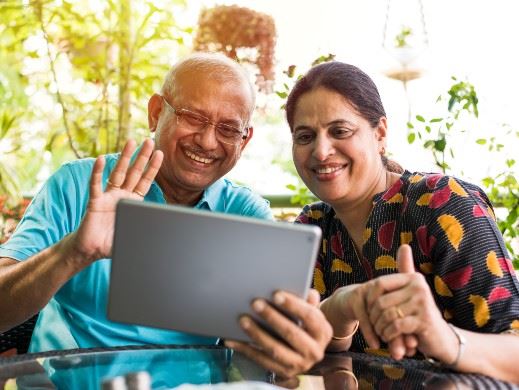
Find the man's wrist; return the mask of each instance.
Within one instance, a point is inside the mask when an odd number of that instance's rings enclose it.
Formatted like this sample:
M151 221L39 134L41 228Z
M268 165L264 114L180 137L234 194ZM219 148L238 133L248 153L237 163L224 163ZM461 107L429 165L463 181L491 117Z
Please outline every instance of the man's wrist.
M77 233L73 232L65 237L61 242L62 247L57 249L63 252L62 253L65 258L65 261L72 267L78 271L81 270L93 262L90 255L80 248L77 242Z

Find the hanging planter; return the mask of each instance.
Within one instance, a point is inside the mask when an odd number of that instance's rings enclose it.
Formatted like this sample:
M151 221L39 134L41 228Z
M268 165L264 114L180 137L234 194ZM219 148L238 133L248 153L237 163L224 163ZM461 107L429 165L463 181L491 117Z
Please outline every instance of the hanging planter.
M252 63L257 67L258 71L256 82L260 90L266 92L271 92L274 79L274 57L276 33L274 20L272 16L243 7L233 6L218 6L204 10L200 13L198 31L194 43L194 49L198 51L215 51L222 52L231 58L241 62Z

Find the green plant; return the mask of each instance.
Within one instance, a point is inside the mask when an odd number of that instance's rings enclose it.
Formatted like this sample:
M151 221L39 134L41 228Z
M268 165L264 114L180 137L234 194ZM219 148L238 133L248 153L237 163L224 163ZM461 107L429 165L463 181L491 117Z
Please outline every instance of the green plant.
M459 124L459 120L463 115L478 118L479 114L478 107L478 98L474 86L467 81L458 81L455 77L451 77L454 83L448 91L447 115L428 119L421 115L415 115L416 123L407 122L408 132L407 140L410 144L414 143L417 138L422 142L423 148L430 151L434 159L435 163L444 173L451 169L448 161L455 158L454 150L449 145L448 139L451 132L462 131L454 126ZM446 98L439 96L436 102L440 102Z
M406 26L402 26L402 27L400 31L395 37L395 41L394 43L396 48L410 47L409 46L408 39L412 34L412 29Z
M452 171L452 166L448 163L454 158L455 154L450 142L450 137L456 132L466 131L460 128L460 118L465 117L471 117L475 119L479 118L478 99L474 85L466 81L458 81L455 77L451 77L454 83L447 92L447 115L426 120L422 115L415 115L416 123L409 122L407 139L410 144L414 143L417 139L421 141L424 149L430 151L437 166L445 173ZM505 213L503 216L497 215L497 223L505 241L506 246L511 256L515 268L519 270L518 238L519 240L519 185L515 175L514 168L517 161L513 158L508 158L504 153L505 142L500 141L500 137L492 136L487 138L479 138L475 142L483 147L493 154L493 160L502 162L502 166L495 175L483 178L482 183L490 200L495 207L504 209ZM509 137L514 135L519 138L519 131L508 130L503 137ZM443 102L446 97L440 96L436 102Z
M293 192L290 201L293 206L303 206L309 203L316 201L317 199L300 179L296 172L292 161L277 161L277 163L283 166L285 171L290 172L297 180L297 185L290 184L285 187ZM296 65L291 65L282 73L286 76L286 80L282 85L282 89L275 91L276 94L283 102L280 109L284 110L286 104L286 100L290 91L294 85L296 81L302 77L302 74L296 74ZM330 54L318 56L310 65L313 66L326 62L332 61L336 58L334 54L328 53Z
M283 73L285 76L285 80L282 85L282 89L274 91L276 94L283 102L280 109L284 110L286 102L285 101L287 98L290 91L297 80L302 77L302 74L296 74L297 65L290 65ZM336 58L334 54L329 53L328 55L322 55L316 58L310 65L313 66L326 62L332 61Z
M5 112L14 113L17 119L10 124L11 129L2 136L6 143L20 142L21 147L11 152L9 164L2 155L0 166L9 166L15 174L10 177L24 191L33 191L37 170L46 164L51 172L65 160L118 151L127 138L141 139L148 134L146 116L147 99L160 87L161 81L170 64L172 53L181 52L184 38L192 33L192 28L181 28L176 24L175 11L185 7L185 0L173 0L168 7L159 7L151 0L130 1L84 2L66 0L59 2L37 0L29 2L13 1L0 2L0 99L0 115ZM20 173L27 169L34 175L25 177ZM0 193L9 194L11 190L0 188Z
M518 245L512 243L519 241L519 182L517 181L514 169L517 161L513 158L505 158L501 172L496 175L485 177L482 181L491 202L499 207L506 209L506 215L501 218L497 218L497 222L500 230L503 235L508 250L512 256L514 267L519 270L519 252ZM492 152L496 160L502 159L504 146L494 135L486 139L482 138L475 141L480 145L486 147L489 152ZM505 134L506 137L514 136L519 139L519 131L514 131L510 129Z
M294 206L298 206L302 207L308 204L316 201L316 198L300 179L296 185L289 184L285 187L290 190L294 192L290 199L290 203Z

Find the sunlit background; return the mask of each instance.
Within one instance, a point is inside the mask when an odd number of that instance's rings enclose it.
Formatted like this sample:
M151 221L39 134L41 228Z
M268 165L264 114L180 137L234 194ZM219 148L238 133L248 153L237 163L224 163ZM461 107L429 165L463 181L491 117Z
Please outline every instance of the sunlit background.
M457 174L475 182L502 169L494 157L474 140L496 136L505 146L500 154L515 158L519 157L519 137L506 133L519 130L517 91L519 87L519 59L513 46L514 37L519 37L519 24L515 21L519 13L519 2L499 0L493 2L464 0L448 1L423 0L423 14L428 42L411 66L422 71L419 78L408 82L406 95L402 82L389 78L384 74L401 66L387 47L388 36L394 36L394 30L405 24L417 26L416 31L421 29L419 2L410 0L392 1L388 13L388 2L380 0L355 1L325 0L317 2L309 0L289 1L264 0L232 2L271 14L275 19L278 34L276 52L278 75L292 63L305 71L314 59L323 54L334 53L337 59L359 66L373 78L378 86L389 118L390 130L389 151L394 159L410 170L437 171L431 156L420 148L417 141L410 145L407 141L407 126L409 103L413 114L429 118L446 116L447 101L436 103L438 96L445 95L452 84L451 76L473 84L479 98L479 118L462 117L458 128L467 131L453 135L451 139L455 155L452 167ZM264 141L262 131L285 141L284 151L290 155L289 130L283 121L272 128L260 128L245 158L232 174L267 194L284 191L285 178L274 179L276 170L263 166L260 171L253 168L260 161L269 161L267 155L279 148ZM190 2L190 16L196 19L196 5L211 6L217 3L212 1ZM384 42L384 27L387 22L386 42ZM259 173L248 175L252 170Z
M0 201L17 199L20 194L32 195L56 168L67 160L117 151L126 137L141 140L149 135L146 118L146 102L151 94L159 90L164 73L174 62L193 51L202 11L221 5L234 5L271 16L275 22L274 79L270 93L259 92L253 124L256 131L241 160L228 176L264 195L306 193L294 170L291 160L291 139L282 108L287 91L295 81L285 73L290 66L295 66L294 76L304 73L316 59L331 56L359 67L368 73L379 87L389 120L389 155L407 169L414 171L444 171L481 185L499 205L498 214L506 223L500 228L512 238L519 233L519 187L517 183L519 139L516 92L519 88L519 59L514 42L519 35L519 2L510 0L477 1L463 0L335 0L263 1L229 0L38 1L0 1ZM240 25L241 30L232 22L227 26L237 34L246 34L250 26ZM254 57L254 50L244 49L237 53L239 58ZM245 63L253 81L258 70L255 64ZM457 97L449 108L449 92ZM298 208L304 199L293 202Z

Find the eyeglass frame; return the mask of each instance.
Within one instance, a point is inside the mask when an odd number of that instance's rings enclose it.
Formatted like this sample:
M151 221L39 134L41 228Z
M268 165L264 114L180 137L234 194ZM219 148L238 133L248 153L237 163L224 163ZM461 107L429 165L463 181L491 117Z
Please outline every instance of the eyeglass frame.
M205 116L187 109L183 108L176 108L171 105L166 99L163 95L159 95L162 99L165 104L172 110L177 118L177 125L183 115L190 115L195 118L201 122L203 126L200 127L197 132L201 132L205 130L210 125L214 126L218 140L228 145L238 145L245 140L248 136L251 126L244 125L242 129L237 127L223 123L214 122ZM223 140L218 137L218 134L223 134L219 131L219 127L221 130L222 127L227 129L234 130L242 134L241 138L236 140L237 142L230 143Z

